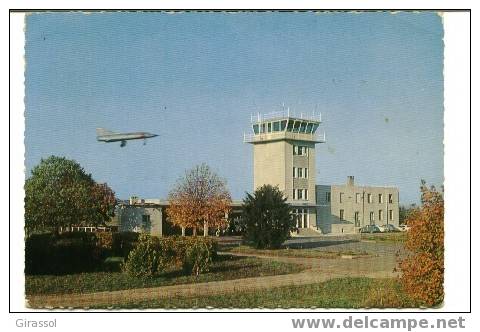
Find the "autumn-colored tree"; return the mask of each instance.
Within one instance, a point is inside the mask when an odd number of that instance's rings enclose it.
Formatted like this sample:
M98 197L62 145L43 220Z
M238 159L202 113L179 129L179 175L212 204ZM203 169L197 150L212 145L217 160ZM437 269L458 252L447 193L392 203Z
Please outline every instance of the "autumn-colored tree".
M413 209L409 214L407 220L407 224L410 228L405 245L408 255L400 263L400 268L402 272L401 282L407 294L421 305L430 307L442 303L444 296L444 290L443 286L444 278L444 205L443 190L439 191L433 186L427 187L426 182L422 180L421 187L421 207Z
M58 231L60 227L69 227L73 225L97 225L102 224L112 216L115 203L115 197L113 191L105 184L96 184L91 175L86 173L82 167L76 162L62 157L51 156L46 159L42 159L40 163L32 169L31 176L25 182L25 226L27 233L34 231Z
M399 207L399 223L400 225L404 225L405 224L408 217L412 210L413 211L414 211L416 207L416 204L410 204L409 206L401 205Z
M115 194L111 188L105 183L95 183L91 188L91 205L90 205L93 209L90 219L90 223L92 223L96 225L100 224L104 224L109 221L110 221L114 214L116 202Z
M208 236L208 227L222 227L226 225L226 215L231 211L231 198L226 185L225 181L220 178L205 164L201 164L186 172L185 175L178 180L175 186L169 194L169 206L166 210L170 220L174 225L182 227L182 229L189 228L193 228L194 235L196 235L196 228L204 227L204 236Z

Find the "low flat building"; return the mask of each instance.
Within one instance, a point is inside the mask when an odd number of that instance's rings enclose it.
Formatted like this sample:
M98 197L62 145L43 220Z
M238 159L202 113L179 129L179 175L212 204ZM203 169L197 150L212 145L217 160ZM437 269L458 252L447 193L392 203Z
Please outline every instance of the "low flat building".
M115 215L119 227L119 231L123 232L130 231L144 233L146 233L157 236L162 236L163 232L164 214L164 209L168 206L168 202L157 199L140 199L134 196L126 201L120 201L117 205Z
M166 210L169 205L169 200L153 199L141 199L133 195L129 200L119 201L116 208L114 219L118 225L119 232L134 232L145 233L156 236L170 235L177 234L181 234L181 229L171 224L168 220ZM237 218L241 211L241 201L233 201L231 205L232 209L228 217L230 219Z

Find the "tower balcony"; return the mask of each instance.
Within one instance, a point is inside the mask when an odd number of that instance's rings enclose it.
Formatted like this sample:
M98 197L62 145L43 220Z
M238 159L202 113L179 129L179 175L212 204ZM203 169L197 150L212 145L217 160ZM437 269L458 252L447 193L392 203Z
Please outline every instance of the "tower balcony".
M326 143L326 137L325 132L321 133L301 133L285 131L278 131L280 132L260 133L257 134L253 133L249 134L244 132L244 143L253 143L251 144L266 142L277 141L281 140L304 141L312 142L317 143Z
M255 116L251 116L251 126L252 130L251 134L244 134L244 143L258 143L263 142L285 140L300 141L318 143L325 143L325 133L316 133L321 121L321 114L307 114L301 113L299 117L287 110L287 112L273 112L265 114L258 114Z

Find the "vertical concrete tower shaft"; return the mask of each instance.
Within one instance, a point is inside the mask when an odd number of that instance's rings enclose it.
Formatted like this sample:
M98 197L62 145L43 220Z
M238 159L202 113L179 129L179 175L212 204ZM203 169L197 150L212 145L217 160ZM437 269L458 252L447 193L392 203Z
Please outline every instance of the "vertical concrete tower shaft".
M316 227L316 202L315 191L316 179L315 144L325 142L325 134L316 133L321 122L321 116L317 114L295 116L287 112L274 112L263 115L259 114L251 119L252 133L244 135L244 142L252 144L254 152L254 190L265 184L277 186L285 193L288 202L297 216L298 228Z

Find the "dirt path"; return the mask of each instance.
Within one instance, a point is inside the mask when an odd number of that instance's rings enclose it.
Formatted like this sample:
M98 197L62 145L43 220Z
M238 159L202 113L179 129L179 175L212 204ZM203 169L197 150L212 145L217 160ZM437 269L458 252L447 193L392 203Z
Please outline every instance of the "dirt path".
M48 295L27 296L27 306L34 308L86 308L94 306L113 306L117 304L138 303L144 301L181 296L194 297L227 293L248 291L265 289L284 286L299 285L317 283L340 277L364 277L381 278L394 277L395 257L391 255L380 257L374 257L351 259L302 258L282 257L270 257L253 255L237 254L243 256L252 256L284 262L299 264L305 266L306 270L294 274L248 278L192 284L187 284L148 288L80 294Z

